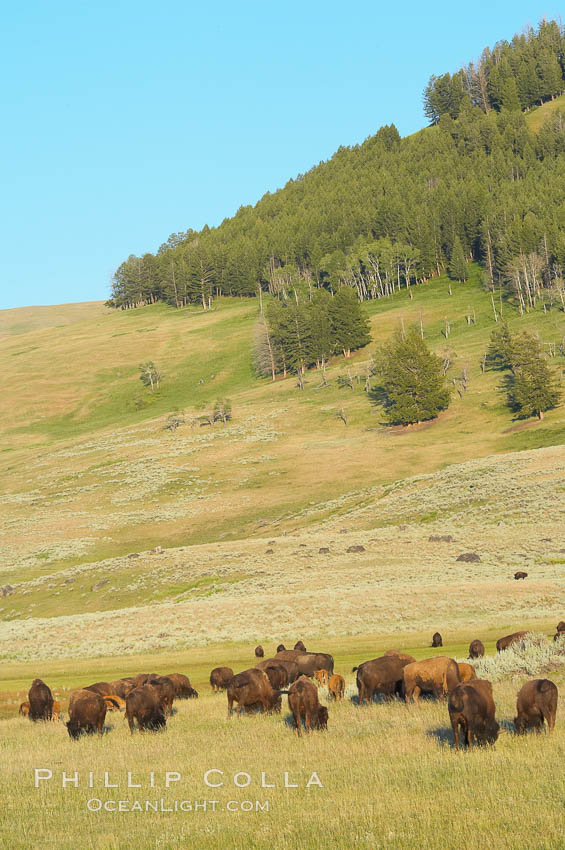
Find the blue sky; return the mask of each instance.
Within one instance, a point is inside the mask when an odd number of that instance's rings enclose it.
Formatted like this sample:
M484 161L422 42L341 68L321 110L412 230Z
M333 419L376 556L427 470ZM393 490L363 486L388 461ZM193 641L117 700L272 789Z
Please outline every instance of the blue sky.
M453 2L355 3L311 2L217 2L209 7L178 0L151 3L140 0L29 2L4 7L1 40L2 101L0 234L3 240L0 263L0 308L107 298L112 271L127 255L153 251L173 232L217 223L329 156L341 145L357 144L384 124L394 122L403 136L423 127L422 91L431 73L453 72L487 46L560 11L543 3L502 0L457 7Z

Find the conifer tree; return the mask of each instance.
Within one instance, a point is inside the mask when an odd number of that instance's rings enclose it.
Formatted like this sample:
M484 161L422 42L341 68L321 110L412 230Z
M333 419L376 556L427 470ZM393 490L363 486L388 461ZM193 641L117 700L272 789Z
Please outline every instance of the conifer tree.
M460 281L460 282L468 280L468 273L467 266L463 249L461 242L457 235L454 240L451 255L448 272L451 279Z
M343 286L338 291L331 301L329 307L329 316L331 325L334 351L342 351L345 358L350 357L351 351L362 347L369 343L371 339L369 322L364 313L355 293L351 287Z
M442 360L429 350L418 329L413 327L406 332L398 330L388 345L381 350L378 367L385 396L385 418L389 423L406 425L436 418L440 411L445 409L449 406L450 396L442 371Z
M510 408L517 413L518 418L528 418L536 415L540 419L544 419L544 412L554 407L559 403L561 392L551 371L542 353L539 341L529 333L523 332L514 339L512 349L512 373L509 383L507 401Z

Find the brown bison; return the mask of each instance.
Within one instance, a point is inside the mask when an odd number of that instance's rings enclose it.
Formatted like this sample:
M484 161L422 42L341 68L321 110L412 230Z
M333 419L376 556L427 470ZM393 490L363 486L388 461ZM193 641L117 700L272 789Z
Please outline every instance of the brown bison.
M459 726L462 730L467 747L472 747L473 740L477 743L488 743L493 744L497 739L499 732L499 726L495 719L495 706L492 693L492 683L479 679L459 684L449 693L448 702L448 709L454 737L455 747L459 749Z
M134 721L137 720L140 733L146 730L156 731L166 726L166 718L163 709L160 694L156 687L146 684L142 686L134 688L126 698L126 714L131 734L134 730Z
M167 676L173 684L174 692L174 699L189 699L196 693L192 687L189 679L185 674L177 673L172 673Z
M329 697L335 699L333 700L343 699L345 691L345 680L340 674L334 674L330 677L328 685Z
M284 644L279 644L277 647L276 651L277 653L280 652L285 651L285 647Z
M299 650L284 650L276 654L275 659L291 660L296 662L300 673L309 677L313 677L316 670L321 669L326 669L330 675L333 673L333 667L334 663L333 658L330 654L325 653L303 652Z
M55 721L60 721L61 706L60 702L56 700L54 700L52 710L52 720Z
M357 671L356 681L359 693L359 704L362 705L365 701L370 702L375 694L380 694L387 697L392 697L401 693L403 678L403 668L410 663L397 656L392 655L382 657L364 662L358 667L353 667L352 672Z
M443 646L441 634L439 632L435 632L432 638L432 647L437 648L437 647L441 647Z
M26 717L29 715L30 706L29 701L25 701L20 704L19 709L19 714Z
M560 621L557 625L556 630L558 632L565 632L565 623L564 621Z
M255 657L259 658L263 658L264 656L264 650L262 646L258 644L255 649Z
M514 579L516 580L520 580L520 579L524 580L528 575L528 573L524 571L517 571L514 575Z
M272 686L273 690L279 690L285 687L289 684L288 673L285 667L280 663L275 664L269 664L264 670Z
M506 636L499 639L496 644L497 652L500 652L505 650L514 643L519 641L524 638L527 633L526 631L519 631Z
M69 720L66 724L69 736L73 739L77 739L84 732L88 734L96 732L102 735L107 708L106 703L101 695L88 689L80 689L73 692L69 704Z
M97 693L101 696L105 696L112 695L114 692L110 683L106 682L98 682L88 686L84 686L84 689L92 692Z
M233 676L227 687L228 707L228 717L231 716L234 701L238 703L237 714L241 714L242 709L253 710L259 706L261 713L275 711L280 713L281 703L280 692L273 690L268 677L264 671L257 668L251 668Z
M484 656L485 652L485 648L483 643L480 640L476 639L470 643L469 648L469 658L479 658Z
M210 678L210 684L213 691L217 692L226 688L229 682L233 677L233 670L228 667L216 667L211 671Z
M403 660L407 663L413 663L416 659L410 655L397 650L391 649L392 650L387 650L384 654L385 657L392 656L397 657Z
M293 715L298 735L302 735L302 719L304 719L305 728L308 733L312 729L327 729L328 711L325 706L320 705L316 686L305 676L300 676L292 685L288 691L288 704Z
M307 651L305 646L301 639L295 643L293 649L296 650L304 652L306 652Z
M139 674L133 678L133 682L135 687L140 687L147 683L149 679L157 677L160 674L153 673L149 674Z
M459 674L461 684L462 683L472 680L477 679L475 668L471 665L462 661L457 663Z
M321 670L316 670L314 674L314 678L318 686L328 686L329 678L327 670L323 669L319 669Z
M112 694L114 694L125 700L127 696L135 686L133 678L124 678L122 679L116 680L110 683L110 687L112 688Z
M517 694L517 716L513 719L517 733L522 733L529 729L541 731L546 720L550 732L554 729L558 698L558 690L555 684L547 679L537 679L526 682Z
M43 720L52 720L53 698L52 693L49 687L40 679L36 678L33 682L28 693L29 709L29 718L34 721Z
M255 665L258 669L265 671L268 666L275 665L280 665L284 667L287 673L288 679L288 683L294 682L300 675L298 667L295 661L289 661L276 657L269 659L267 659Z
M175 688L171 679L167 676L156 676L151 678L150 678L147 684L152 685L158 692L165 715L168 716L172 713L172 708L175 695Z
M460 681L457 663L453 659L440 656L419 661L406 665L403 670L405 700L408 704L412 698L417 705L421 691L430 692L437 698L441 696L445 697Z

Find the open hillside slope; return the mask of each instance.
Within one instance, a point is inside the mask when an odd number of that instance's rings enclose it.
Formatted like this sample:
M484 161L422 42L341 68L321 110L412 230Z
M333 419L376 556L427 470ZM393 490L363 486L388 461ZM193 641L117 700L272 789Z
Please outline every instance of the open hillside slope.
M549 410L544 421L514 422L505 404L500 372L482 372L480 363L495 323L491 296L480 287L475 269L468 283L450 285L444 278L367 306L374 342L350 359L331 362L325 389L318 371L307 372L304 392L293 377L273 383L253 375L253 347L259 305L246 299L219 300L213 312L177 311L161 305L105 315L98 304L85 309L86 317L61 327L44 327L0 338L1 359L10 364L2 397L2 515L4 527L0 581L6 595L0 599L4 658L136 652L140 640L148 650L281 635L308 624L309 634L369 633L426 629L431 611L459 628L482 618L494 626L503 618L553 619L561 594L561 541L564 409ZM370 392L363 391L369 359L401 322L422 324L428 345L451 362L452 405L437 421L409 428L384 427L372 377ZM556 308L519 314L510 302L494 302L512 328L536 331L543 343L559 345L565 333L565 315ZM203 427L195 418L228 394L233 406L233 421ZM165 374L160 392L150 395L138 380L138 363L152 358ZM168 413L183 408L187 421L173 432L164 429ZM457 555L473 548L482 556L479 564L456 563ZM452 534L454 544L429 544L429 534ZM530 578L517 586L510 575L525 564ZM350 371L354 389L340 387L336 379ZM364 553L347 553L352 544L365 546ZM549 362L561 374L560 353ZM335 414L344 409L348 425ZM161 545L165 554L148 554Z

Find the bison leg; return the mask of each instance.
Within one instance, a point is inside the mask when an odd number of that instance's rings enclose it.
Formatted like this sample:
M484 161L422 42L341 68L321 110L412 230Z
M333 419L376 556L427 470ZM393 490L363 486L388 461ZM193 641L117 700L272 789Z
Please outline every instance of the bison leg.
M134 717L128 712L126 712L126 716L128 721L130 731L133 735L134 729Z
M303 735L302 734L302 727L301 729L302 724L300 712L297 710L293 710L293 715L298 735L299 736Z
M459 724L458 720L452 719L452 729L454 737L454 741L456 750L460 749L459 748Z
M233 698L228 695L228 720L231 716L233 705Z
M413 690L411 695L415 704L415 705L419 705L419 696L421 692L421 691L420 687L416 685Z
M552 711L550 707L550 709L546 709L542 712L544 720L547 722L548 726L549 732L553 731L555 723L555 711Z

